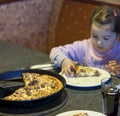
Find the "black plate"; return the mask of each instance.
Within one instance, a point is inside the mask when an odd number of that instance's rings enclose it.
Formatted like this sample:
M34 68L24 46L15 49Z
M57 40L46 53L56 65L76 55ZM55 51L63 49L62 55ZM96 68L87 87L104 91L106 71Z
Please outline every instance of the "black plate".
M56 100L51 101L46 104L33 107L32 106L32 110L31 111L31 107L21 108L15 108L17 109L10 107L4 107L0 106L0 113L1 111L0 115L1 114L0 116L10 116L8 115L13 116L13 115L20 116L28 116L29 114L33 114L33 116L35 115L36 116L44 116L57 110L64 106L68 99L68 95L66 91L64 89L62 93L59 97L59 99L54 99Z
M29 70L18 70L5 72L0 74L0 81L4 81L13 79L14 81L14 78L18 78L19 81L19 78L21 82L22 73L23 73L27 72L32 73L47 74L55 77L61 81L63 85L63 88L62 88L57 92L53 94L46 97L32 100L17 101L13 101L0 99L0 105L2 106L13 107L17 108L20 107L18 108L23 107L21 108L26 107L31 107L39 105L43 105L49 103L49 102L54 100L55 99L59 99L59 97L62 93L66 85L66 82L64 78L60 75L56 73L49 71L45 70L41 70L31 69ZM8 90L3 90L3 89L1 90L0 88L0 96L1 98L5 96L6 95L10 94L12 93Z

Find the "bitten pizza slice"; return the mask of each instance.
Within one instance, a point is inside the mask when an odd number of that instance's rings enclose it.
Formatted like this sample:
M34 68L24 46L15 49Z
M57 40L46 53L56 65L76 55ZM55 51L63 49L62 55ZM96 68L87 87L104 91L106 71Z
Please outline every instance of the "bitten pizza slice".
M76 66L76 70L75 77L87 77L100 76L100 72L98 70L91 67L80 66Z

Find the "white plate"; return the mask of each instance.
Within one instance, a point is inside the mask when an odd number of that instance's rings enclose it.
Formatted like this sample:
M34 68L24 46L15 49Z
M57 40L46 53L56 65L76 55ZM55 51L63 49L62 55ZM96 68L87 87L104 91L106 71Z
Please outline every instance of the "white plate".
M61 113L55 116L72 116L79 113L88 113L89 116L107 116L103 114L98 112L86 110L72 110L74 111L69 111Z
M70 86L84 88L88 88L93 87L91 88L96 87L100 87L101 85L101 80L104 78L109 78L107 79L109 80L106 79L106 81L110 80L111 79L111 75L106 71L102 69L90 67L92 68L99 71L101 73L100 76L95 77L97 76L91 77L66 77L65 75L61 75L65 78L66 82L66 84Z

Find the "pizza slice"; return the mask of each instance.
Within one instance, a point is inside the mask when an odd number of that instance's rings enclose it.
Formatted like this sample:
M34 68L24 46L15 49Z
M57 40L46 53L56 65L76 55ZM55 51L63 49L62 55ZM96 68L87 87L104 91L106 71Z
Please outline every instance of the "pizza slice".
M24 81L26 86L30 85L28 84L33 85L38 84L40 80L38 80L38 76L39 78L41 74L35 73L27 73L29 72L25 73L22 74L23 80Z
M98 70L91 67L79 66L81 65L77 66L76 65L76 70L75 77L87 77L100 76L100 72Z

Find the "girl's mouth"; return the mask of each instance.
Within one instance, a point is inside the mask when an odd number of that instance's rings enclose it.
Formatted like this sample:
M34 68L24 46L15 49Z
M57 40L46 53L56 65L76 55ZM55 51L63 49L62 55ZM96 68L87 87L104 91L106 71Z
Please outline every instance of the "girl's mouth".
M98 47L100 46L96 47L99 49L103 49L103 47Z
M100 52L102 52L104 48L99 46L96 46L96 50Z

